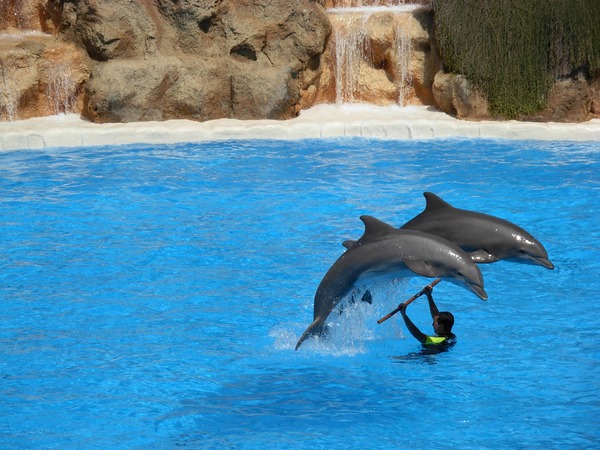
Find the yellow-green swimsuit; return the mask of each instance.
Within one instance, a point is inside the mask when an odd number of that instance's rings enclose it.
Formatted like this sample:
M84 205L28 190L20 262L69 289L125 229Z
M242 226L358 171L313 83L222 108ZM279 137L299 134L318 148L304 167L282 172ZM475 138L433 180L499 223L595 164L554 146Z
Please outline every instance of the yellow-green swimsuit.
M425 345L435 345L440 344L447 340L447 337L441 336L427 336L426 340L424 344Z

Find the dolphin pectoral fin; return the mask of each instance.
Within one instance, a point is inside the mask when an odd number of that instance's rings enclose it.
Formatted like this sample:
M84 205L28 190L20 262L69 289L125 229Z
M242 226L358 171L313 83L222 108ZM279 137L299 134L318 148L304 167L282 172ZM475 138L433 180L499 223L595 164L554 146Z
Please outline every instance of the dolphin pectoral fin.
M431 266L424 261L418 260L404 260L404 262L409 269L413 272L419 275L427 277L437 278L438 276L437 272L433 270Z
M323 321L320 319L315 319L308 327L301 336L296 345L295 350L297 350L306 339L314 335L318 335L322 333L324 328L323 325Z
M467 253L471 258L473 262L480 264L492 263L500 260L499 258L489 253L482 249L480 249L475 251Z

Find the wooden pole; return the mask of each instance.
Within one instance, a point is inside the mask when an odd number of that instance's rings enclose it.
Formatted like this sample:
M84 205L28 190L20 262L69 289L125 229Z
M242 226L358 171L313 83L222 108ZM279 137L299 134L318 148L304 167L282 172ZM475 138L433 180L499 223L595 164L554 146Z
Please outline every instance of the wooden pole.
M436 285L442 280L438 278L425 287L418 293L414 295L410 298L404 302L398 305L398 307L388 314L377 321L378 324L380 324L394 315L399 312L402 305L406 305L407 306L415 300L424 294L425 294L428 289L432 289Z

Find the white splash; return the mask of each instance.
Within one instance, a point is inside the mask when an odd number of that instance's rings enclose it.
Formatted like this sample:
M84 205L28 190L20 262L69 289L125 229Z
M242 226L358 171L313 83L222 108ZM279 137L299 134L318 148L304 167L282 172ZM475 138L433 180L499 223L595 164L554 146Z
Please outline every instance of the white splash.
M311 355L348 356L354 356L367 353L369 348L369 342L404 339L403 322L397 318L388 320L382 325L377 324L377 320L388 313L407 297L407 280L389 282L375 285L369 287L373 298L372 304L360 300L365 289L354 291L333 310L327 321L328 332L326 336L320 337L313 337L306 340L298 351ZM274 349L293 352L297 341L307 324L287 323L278 325L271 330L270 335L274 340Z

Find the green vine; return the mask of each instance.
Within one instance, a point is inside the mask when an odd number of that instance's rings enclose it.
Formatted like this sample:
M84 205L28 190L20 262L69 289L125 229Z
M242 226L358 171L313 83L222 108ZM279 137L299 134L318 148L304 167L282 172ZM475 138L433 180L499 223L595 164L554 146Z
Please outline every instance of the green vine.
M588 78L600 69L600 0L433 0L436 40L447 72L462 74L487 94L491 114L496 117L510 119L532 115L543 109L547 103L549 90L554 80L581 73Z

